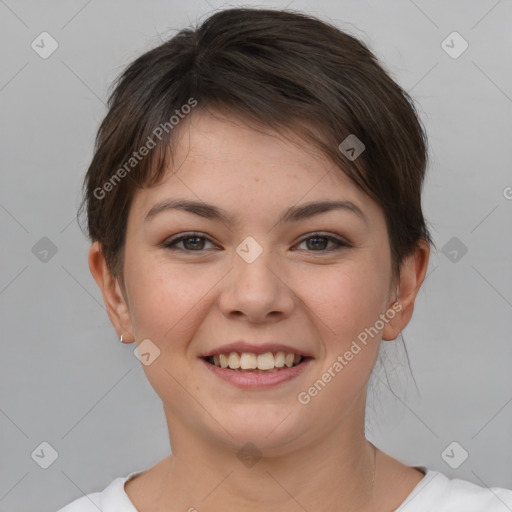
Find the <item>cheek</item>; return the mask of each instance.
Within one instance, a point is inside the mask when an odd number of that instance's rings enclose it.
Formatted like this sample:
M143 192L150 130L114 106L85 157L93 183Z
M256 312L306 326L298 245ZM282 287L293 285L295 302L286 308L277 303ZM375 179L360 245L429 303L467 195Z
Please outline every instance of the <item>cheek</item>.
M213 292L215 285L221 277L205 267L203 273L196 268L188 268L184 265L172 265L148 260L142 264L142 253L136 269L133 265L127 273L130 277L131 315L135 338L139 342L148 339L159 349L158 355L149 365L143 365L143 369L149 382L160 397L173 397L169 406L185 411L190 405L182 387L192 390L196 384L188 381L192 362L187 358L187 350L197 331L197 327L202 321L208 310L205 306L209 291ZM137 258L131 258L134 263Z
M153 261L149 258L144 262L140 254L137 266L128 262L126 266L130 280L131 314L136 340L149 338L162 350L171 343L174 349L187 342L189 332L193 337L193 325L198 323L198 314L201 314L201 302L207 300L208 293L221 278L205 266L203 273L197 266L173 265ZM135 256L131 262L137 261Z
M307 279L303 281L302 296L306 297L305 302L314 312L318 320L316 324L321 327L322 338L326 341L327 348L330 352L329 345L333 345L337 349L350 344L364 328L374 325L380 314L384 312L386 295L388 274L382 272L380 263L373 259L360 259L340 266L336 268L332 267L325 271L320 268L313 274L309 274Z
M383 274L380 264L374 260L344 266L320 276L318 272L313 285L309 287L309 299L308 306L314 311L315 323L325 351L315 376L307 388L301 390L298 400L302 404L308 403L308 411L314 416L318 415L329 416L333 424L350 409L355 400L362 400L364 390L373 369L379 350L381 334L370 330L383 312L387 274Z

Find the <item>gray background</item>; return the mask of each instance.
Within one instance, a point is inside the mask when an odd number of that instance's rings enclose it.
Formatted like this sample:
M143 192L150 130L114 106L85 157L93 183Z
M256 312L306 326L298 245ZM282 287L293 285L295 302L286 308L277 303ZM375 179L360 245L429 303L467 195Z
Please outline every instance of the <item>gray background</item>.
M114 478L152 465L168 454L169 444L161 402L145 378L140 362L133 356L134 345L121 345L108 319L99 292L87 266L88 243L75 221L82 178L92 155L94 135L104 114L108 85L130 61L179 29L226 5L214 0L163 1L28 1L0 0L0 127L1 163L0 218L2 237L0 296L2 331L0 367L0 511L54 511L83 494L103 489ZM428 277L419 295L413 319L404 334L418 391L405 368L403 352L388 344L390 362L386 362L394 396L385 378L377 373L369 403L368 435L380 448L409 464L420 464L482 485L512 488L512 369L512 236L512 175L510 165L512 90L510 60L512 41L512 4L511 0L459 1L281 1L228 5L288 6L328 19L367 42L397 81L415 97L429 135L432 159L424 194L424 207L439 251L432 254ZM42 31L48 31L60 46L48 59L42 59L30 46ZM459 58L450 57L440 44L455 30L470 44ZM453 470L441 455L454 440L469 453L469 459ZM58 452L58 458L46 469L39 467L43 458L30 455L45 441ZM36 243L46 236L58 250L44 257ZM460 461L463 449L456 445L449 461ZM448 43L460 51L460 41Z

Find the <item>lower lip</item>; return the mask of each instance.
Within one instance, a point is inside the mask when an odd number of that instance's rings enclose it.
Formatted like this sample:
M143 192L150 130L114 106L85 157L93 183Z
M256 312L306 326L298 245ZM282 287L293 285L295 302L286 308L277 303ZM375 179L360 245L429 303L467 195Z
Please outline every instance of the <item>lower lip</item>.
M238 371L234 371L229 369L215 366L202 359L203 362L213 374L230 383L243 388L256 388L271 387L290 380L298 376L308 367L313 359L307 359L296 366L282 369L276 372L268 373L247 373Z

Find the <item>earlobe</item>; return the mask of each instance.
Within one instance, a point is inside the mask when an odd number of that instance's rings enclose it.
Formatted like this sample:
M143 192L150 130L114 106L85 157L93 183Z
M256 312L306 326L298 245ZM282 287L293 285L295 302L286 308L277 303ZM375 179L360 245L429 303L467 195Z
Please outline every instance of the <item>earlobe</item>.
M403 310L403 306L399 300L395 300L387 309L385 314L387 321L383 330L382 339L386 341L391 341L397 338L401 330L402 321L401 318L401 314Z
M101 250L100 242L94 242L90 247L88 262L91 273L101 291L108 315L119 337L123 334L124 343L127 343L126 339L133 338L132 329L132 325L128 306L120 288L119 282L112 275Z
M388 341L396 339L400 333L408 324L413 314L415 300L425 277L428 265L430 250L429 244L426 241L420 240L414 252L404 260L401 266L398 290L396 297L397 301L390 306L389 313L389 317L393 316L389 321L386 325L383 331L382 339ZM391 312L392 308L395 312L394 316Z

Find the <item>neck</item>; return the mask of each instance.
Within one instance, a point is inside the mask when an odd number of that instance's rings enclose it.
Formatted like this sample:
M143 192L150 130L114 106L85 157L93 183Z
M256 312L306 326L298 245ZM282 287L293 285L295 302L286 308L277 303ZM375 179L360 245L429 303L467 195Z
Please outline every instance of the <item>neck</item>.
M262 451L260 460L244 458L244 463L239 459L241 442L238 448L224 446L195 435L187 428L175 428L177 423L169 423L174 426L171 438L175 441L176 448L166 462L160 481L161 493L159 504L170 510L187 510L258 511L271 509L275 512L282 512L300 508L325 512L369 512L373 510L373 498L376 456L375 448L366 439L359 423L348 421L322 436L317 436L315 442L307 443L285 451L281 443L279 455L266 456ZM273 448L268 451L274 454Z

